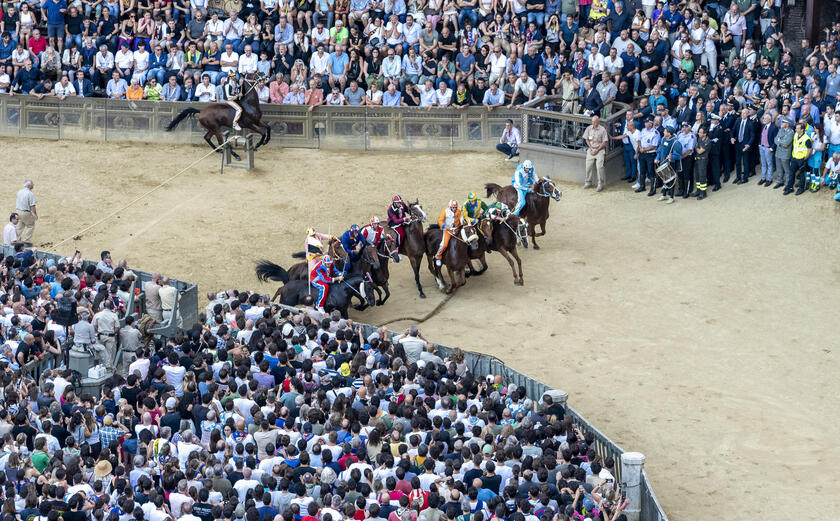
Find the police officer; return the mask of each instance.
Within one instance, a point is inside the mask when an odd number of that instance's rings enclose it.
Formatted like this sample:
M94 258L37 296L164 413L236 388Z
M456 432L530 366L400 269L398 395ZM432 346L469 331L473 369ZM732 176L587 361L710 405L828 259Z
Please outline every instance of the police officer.
M127 374L128 367L137 359L136 353L142 342L142 334L134 325L134 317L131 315L126 315L125 320L125 326L119 329L119 346L123 349L123 354L121 358L119 369L119 373L124 376Z
M102 305L103 309L94 315L92 324L96 332L99 343L103 349L96 349L98 356L106 366L114 363L117 345L117 335L119 331L119 318L113 310L114 306L113 301L105 300Z
M654 162L655 162L657 148L660 142L660 134L654 129L652 117L646 117L644 127L641 131L639 139L639 165L640 169L638 182L639 186L635 191L638 193L643 192L646 188L646 181L650 180L651 184L650 191L647 196L654 196L656 188L656 178Z
M671 167L679 174L681 169L682 146L675 136L675 128L668 126L664 130L664 136L657 149L655 162L657 167L667 162L671 163ZM666 205L674 203L674 181L669 185L663 186L662 194L657 201L666 201Z
M722 149L727 143L723 136L723 129L720 123L720 117L716 114L712 114L710 118L710 124L708 132L709 145L708 152L709 173L712 175L710 180L713 184L712 192L721 189L720 179L722 163Z
M792 146L791 173L787 180L786 186L783 195L787 195L793 191L793 187L796 177L800 170L806 167L808 159L812 152L811 145L811 140L809 136L805 131L805 123L800 122L796 126L796 130L792 142ZM803 172L796 191L796 195L801 195L805 190L805 180L806 174Z
M776 136L774 142L776 148L775 152L776 174L776 183L773 189L778 189L787 183L791 173L792 144L794 136L794 131L791 127L791 120L787 117L780 118L781 127Z
M707 186L707 174L710 146L710 141L707 130L702 125L698 130L696 143L694 151L694 175L696 190L695 195L698 201L706 198Z
M678 172L679 192L675 195L678 197L688 198L691 192L692 178L694 158L694 151L696 143L696 137L691 128L691 124L687 121L683 121L681 132L676 136L682 147L681 169Z

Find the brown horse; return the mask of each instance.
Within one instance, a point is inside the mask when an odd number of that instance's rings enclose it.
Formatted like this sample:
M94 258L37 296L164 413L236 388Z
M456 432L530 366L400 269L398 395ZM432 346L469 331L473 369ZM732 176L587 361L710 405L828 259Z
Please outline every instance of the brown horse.
M235 111L231 106L223 103L216 103L199 110L192 107L187 108L177 115L167 127L165 131L172 131L183 120L198 115L198 121L205 130L204 140L213 148L221 152L221 146L225 140L221 130L223 127L232 128ZM263 79L259 77L247 76L243 78L243 94L239 101L242 111L239 121L240 126L261 134L261 138L255 147L256 149L270 141L271 137L271 128L260 121L262 116L257 91L257 85ZM211 139L215 135L219 145L214 144ZM237 154L232 151L233 156L239 159Z
M520 218L515 215L510 214L506 220L500 222L489 219L482 220L479 226L485 238L487 251L498 251L510 264L513 274L515 285L524 285L521 260L517 252L518 235L517 230L520 223ZM517 270L512 260L515 259L518 266L518 278L517 275Z
M309 280L308 266L308 262L306 261L296 263L287 270L283 270L280 266L268 261L260 261L260 267L257 271L258 276L262 277L261 272L268 274L264 280L273 280L284 281L276 277L275 272L284 272L283 278L287 280ZM332 238L328 245L328 254L339 263L338 265L342 267L347 266L349 262L349 256L338 238ZM279 287L272 298L272 301L277 299L281 294L282 287ZM292 258L300 258L306 254L302 252L293 253Z
M476 225L475 227L479 237L476 249L469 249L469 260L467 266L468 270L466 274L467 277L478 276L484 273L488 268L486 261L486 254L488 253L487 242L480 225ZM478 260L482 268L478 270L473 269L472 260ZM481 224L478 220L475 224Z
M450 294L466 283L466 267L469 263L469 251L478 249L478 233L473 225L464 225L455 230L455 234L450 240L447 247L442 256L442 262L447 268L451 284L447 286L444 283L441 269L435 265L434 257L441 242L443 231L436 225L431 225L424 235L429 270L434 276L439 288Z
M532 192L527 194L525 205L520 213L528 224L530 237L535 249L539 249L534 237L545 235L545 223L549 216L549 199L560 200L562 194L548 177L542 177L534 186ZM505 204L512 210L516 207L518 200L518 194L512 185L503 187L494 183L489 183L485 185L488 197L495 194L497 200ZM537 224L541 227L541 232L537 234L536 229Z
M418 201L408 204L410 217L407 223L403 224L405 228L404 240L400 246L400 252L404 255L409 258L414 274L416 285L419 292L420 298L426 298L419 277L419 273L423 255L426 253L426 247L423 224L426 220L426 215Z
M362 248L361 259L351 267L351 273L366 273L370 275L378 298L376 305L384 304L390 298L388 261L400 262L400 256L397 245L398 237L396 230L386 226L383 231L382 237L378 247L367 245ZM380 289L384 290L384 299Z

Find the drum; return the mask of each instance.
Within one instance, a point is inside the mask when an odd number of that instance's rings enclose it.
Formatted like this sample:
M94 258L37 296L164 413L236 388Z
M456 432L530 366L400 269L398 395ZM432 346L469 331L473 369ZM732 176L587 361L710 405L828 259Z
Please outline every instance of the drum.
M667 186L673 183L677 176L676 173L668 161L656 167L656 173L658 177L662 180L663 184Z

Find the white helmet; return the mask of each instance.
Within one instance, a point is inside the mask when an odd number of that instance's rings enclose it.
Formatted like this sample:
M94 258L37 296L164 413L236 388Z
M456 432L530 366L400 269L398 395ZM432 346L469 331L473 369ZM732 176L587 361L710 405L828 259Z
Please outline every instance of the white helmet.
M529 160L525 160L523 163L523 169L528 170L528 171L533 170L533 165L531 161Z

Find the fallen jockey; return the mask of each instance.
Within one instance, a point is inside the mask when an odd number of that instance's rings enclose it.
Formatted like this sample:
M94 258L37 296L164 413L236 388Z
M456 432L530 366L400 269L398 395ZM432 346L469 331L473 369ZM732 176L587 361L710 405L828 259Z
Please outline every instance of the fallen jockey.
M343 281L343 275L337 272L333 262L330 256L325 255L320 258L315 266L310 272L310 282L318 291L318 296L316 300L316 306L320 312L324 312L324 306L328 295L330 283Z
M405 226L410 223L410 211L408 205L404 203L399 195L395 195L387 211L388 219L388 225L395 230L398 236L398 247L401 246L405 237Z
M511 183L514 188L517 192L518 198L517 204L512 213L518 216L526 203L527 194L533 191L533 185L537 182L538 178L536 174L531 160L526 160L518 166L513 175Z
M461 211L456 200L451 200L448 207L442 211L438 219L438 224L442 231L441 243L435 257L435 263L438 267L442 265L442 256L448 245L450 238L455 235L455 230L463 224L463 219Z
M476 221L484 217L488 207L486 203L477 197L479 196L472 192L468 194L468 199L463 206L461 212L465 222L469 224L473 224Z
M308 228L305 243L305 252L308 268L311 273L315 266L320 260L320 256L324 255L324 240L328 244L332 237L332 236L316 232L313 228Z
M362 236L358 225L352 224L349 229L342 234L340 240L346 252L348 253L351 265L361 258L361 251L365 243L364 239Z

